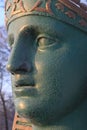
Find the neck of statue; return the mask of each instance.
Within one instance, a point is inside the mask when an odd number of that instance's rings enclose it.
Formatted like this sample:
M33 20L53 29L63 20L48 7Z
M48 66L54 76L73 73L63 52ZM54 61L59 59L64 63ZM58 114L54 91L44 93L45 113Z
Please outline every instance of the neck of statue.
M58 121L58 123L53 124L55 125L49 126L37 126L33 125L33 130L87 130L87 100L85 101L83 102L85 103L83 103L74 111L62 119L63 120Z

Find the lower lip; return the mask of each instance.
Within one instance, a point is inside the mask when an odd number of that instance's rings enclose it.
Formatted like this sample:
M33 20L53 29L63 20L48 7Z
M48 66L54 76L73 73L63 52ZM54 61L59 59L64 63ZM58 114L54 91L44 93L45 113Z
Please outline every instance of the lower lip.
M24 97L27 96L25 97L29 96L27 97L31 96L35 96L37 93L37 89L35 87L31 86L24 86L20 87L16 87L16 89L14 90L16 97L22 97L20 96Z

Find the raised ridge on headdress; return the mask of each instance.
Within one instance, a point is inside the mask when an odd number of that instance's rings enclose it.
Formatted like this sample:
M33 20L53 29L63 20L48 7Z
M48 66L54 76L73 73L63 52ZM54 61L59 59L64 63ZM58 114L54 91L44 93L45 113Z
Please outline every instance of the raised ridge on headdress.
M80 0L6 0L5 3L5 12L6 26L8 27L11 22L20 17L22 17L30 15L41 15L43 16L55 18L55 19L60 20L64 22L72 25L86 32L87 32L87 5L85 3L81 3Z

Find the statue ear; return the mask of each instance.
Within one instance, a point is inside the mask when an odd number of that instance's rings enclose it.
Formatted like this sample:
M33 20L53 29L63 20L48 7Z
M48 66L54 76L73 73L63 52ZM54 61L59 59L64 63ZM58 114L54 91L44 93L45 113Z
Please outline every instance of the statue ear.
M32 127L30 123L26 121L26 119L25 118L21 118L16 112L15 114L13 124L12 130L20 129L27 130L32 130Z

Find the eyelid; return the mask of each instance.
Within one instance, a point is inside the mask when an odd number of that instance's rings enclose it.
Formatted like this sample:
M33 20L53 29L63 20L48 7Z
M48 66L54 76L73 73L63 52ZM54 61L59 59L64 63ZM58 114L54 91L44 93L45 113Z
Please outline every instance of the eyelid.
M60 43L60 40L54 36L54 37L47 34L41 34L37 37L36 42L37 46L38 44L38 49L39 51L43 51L48 48L48 50L51 46L52 47L54 48L57 44L59 47L58 43ZM43 41L42 40L42 39L47 40L45 42ZM41 41L40 42L40 40L41 40Z
M57 40L58 42L58 39L53 38L50 36L46 34L40 34L36 39L36 41L37 43L40 38L47 38L51 40L56 41Z
M58 37L57 39L54 35L54 37L47 34L40 34L36 39L36 44L39 45L38 43L40 42L38 41L42 39L40 38L45 38L51 41L50 43L48 42L50 44L42 47L39 46L40 48L41 50L41 48L44 49L52 46L56 44L55 43L57 44L61 42L60 41Z

